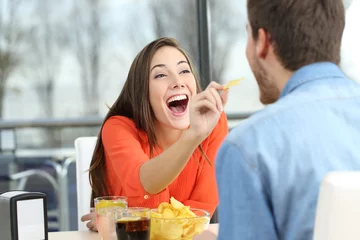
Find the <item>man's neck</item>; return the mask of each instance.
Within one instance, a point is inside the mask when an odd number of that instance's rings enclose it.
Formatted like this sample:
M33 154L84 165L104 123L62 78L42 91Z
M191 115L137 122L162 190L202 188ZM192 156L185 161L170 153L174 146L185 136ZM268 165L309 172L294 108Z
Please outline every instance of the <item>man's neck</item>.
M283 66L278 66L276 67L275 67L269 72L270 76L276 87L279 91L281 93L288 82L294 73L293 71L287 70L282 67Z

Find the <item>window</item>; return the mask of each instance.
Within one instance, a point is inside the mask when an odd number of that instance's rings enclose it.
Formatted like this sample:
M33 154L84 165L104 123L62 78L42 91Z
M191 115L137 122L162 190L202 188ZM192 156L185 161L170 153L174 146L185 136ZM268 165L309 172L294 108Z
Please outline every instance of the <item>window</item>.
M242 77L245 79L238 86L231 88L228 103L225 109L226 113L235 113L252 112L262 108L259 98L258 87L250 67L247 61L245 53L247 38L246 26L247 22L246 11L246 1L242 1L226 0L222 1L210 0L211 18L211 31L212 57L213 77L219 82L224 83Z

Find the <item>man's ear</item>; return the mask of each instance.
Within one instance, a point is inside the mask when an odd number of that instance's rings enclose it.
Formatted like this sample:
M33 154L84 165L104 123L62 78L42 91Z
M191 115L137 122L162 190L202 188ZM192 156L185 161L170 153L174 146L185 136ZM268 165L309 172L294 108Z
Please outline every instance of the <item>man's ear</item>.
M256 43L256 52L257 56L261 59L265 59L267 57L270 45L270 38L269 33L267 33L264 29L260 28L258 31L258 37Z

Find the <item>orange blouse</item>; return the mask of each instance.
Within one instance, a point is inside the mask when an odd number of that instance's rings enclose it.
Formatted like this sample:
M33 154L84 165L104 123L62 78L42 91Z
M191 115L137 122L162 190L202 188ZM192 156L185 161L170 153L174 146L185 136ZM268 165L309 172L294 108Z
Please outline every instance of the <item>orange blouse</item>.
M155 195L150 194L145 191L140 181L139 171L142 164L149 160L149 146L147 136L144 132L137 129L134 122L128 118L121 116L115 116L108 119L104 125L102 132L102 139L105 151L107 181L110 195L126 196L130 207L134 206L156 208L162 202L169 202L170 197L174 197L185 205L195 208L200 208L208 211L213 214L218 204L218 195L215 174L215 160L217 151L228 132L228 125L226 115L222 113L217 125L212 132L202 143L203 150L212 164L211 167L202 156L200 151L196 149L185 167L180 174L167 188ZM154 157L162 152L157 148L153 153ZM162 169L159 169L157 174L161 174Z

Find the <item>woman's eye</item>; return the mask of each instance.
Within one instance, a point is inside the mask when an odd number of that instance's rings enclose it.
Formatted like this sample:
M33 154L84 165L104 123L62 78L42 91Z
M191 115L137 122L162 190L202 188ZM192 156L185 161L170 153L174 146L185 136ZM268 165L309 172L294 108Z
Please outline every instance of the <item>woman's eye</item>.
M190 73L190 71L188 70L184 70L179 73Z
M154 77L157 78L161 78L165 76L165 74L158 74Z

